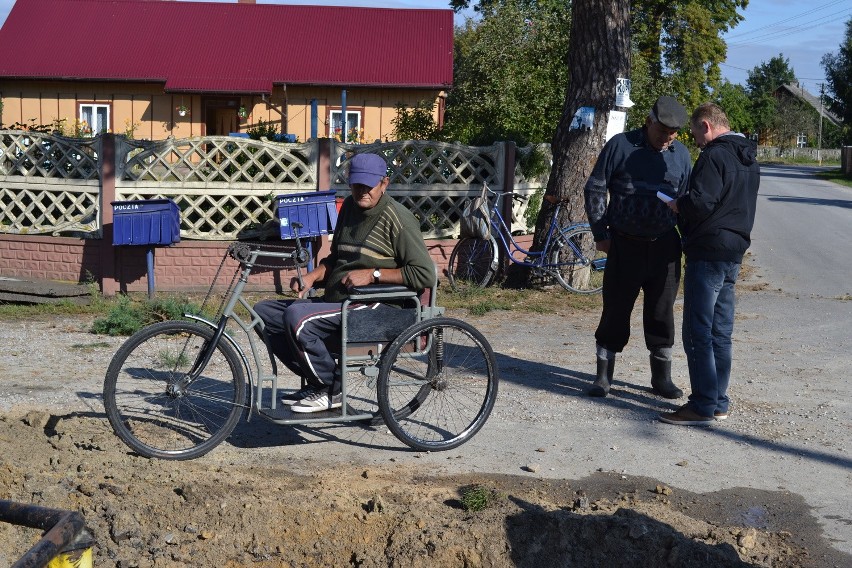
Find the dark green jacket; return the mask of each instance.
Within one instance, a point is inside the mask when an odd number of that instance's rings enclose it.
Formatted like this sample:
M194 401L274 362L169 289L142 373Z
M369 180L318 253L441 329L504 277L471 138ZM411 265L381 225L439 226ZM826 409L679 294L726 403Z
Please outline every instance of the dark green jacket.
M405 286L415 290L421 290L433 286L436 281L435 265L425 246L418 222L411 212L385 193L374 208L364 210L358 207L350 195L343 203L334 233L330 256L324 260L330 270L326 278L324 300L333 302L342 301L348 296L348 291L340 282L349 271L360 269L380 269L401 268Z

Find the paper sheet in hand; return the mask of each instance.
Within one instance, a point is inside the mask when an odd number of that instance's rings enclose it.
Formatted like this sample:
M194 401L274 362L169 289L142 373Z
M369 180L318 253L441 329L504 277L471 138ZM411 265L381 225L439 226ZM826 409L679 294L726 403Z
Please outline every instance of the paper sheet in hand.
M656 195L661 200L667 203L673 200L673 198L660 191L658 191Z

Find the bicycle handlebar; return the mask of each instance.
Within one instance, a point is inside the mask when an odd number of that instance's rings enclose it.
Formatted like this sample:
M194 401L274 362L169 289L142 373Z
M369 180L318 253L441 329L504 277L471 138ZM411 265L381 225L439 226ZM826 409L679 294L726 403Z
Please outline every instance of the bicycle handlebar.
M517 194L513 192L501 192L495 191L488 187L487 184L483 184L485 188L488 193L497 197L500 197L508 195L512 196L513 200L520 201L525 201L529 199L529 196L521 195Z

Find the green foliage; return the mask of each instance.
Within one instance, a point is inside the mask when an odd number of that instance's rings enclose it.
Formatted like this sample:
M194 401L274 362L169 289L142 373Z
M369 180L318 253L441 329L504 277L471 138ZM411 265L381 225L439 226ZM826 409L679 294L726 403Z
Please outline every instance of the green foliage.
M396 117L391 120L394 127L393 134L396 140L441 140L441 133L433 117L435 103L427 100L421 100L412 109L403 103L396 103Z
M793 144L800 133L805 133L810 141L816 140L817 136L818 115L816 109L803 101L790 97L784 97L778 101L777 110L771 124L774 135L774 143L781 149L788 148Z
M545 188L540 188L531 196L530 196L528 204L524 214L525 223L527 228L530 228L535 226L542 203Z
M132 309L130 298L126 296L122 296L115 307L110 311L106 318L101 318L94 320L91 332L97 334L104 334L113 336L124 335L130 335L143 326L141 315L138 310Z
M570 23L570 11L564 3L553 0L538 2L525 2L518 0L508 0L491 5L480 20L468 19L463 27L455 29L454 86L447 99L445 138L468 144L483 145L500 140L512 140L523 146L530 142L550 142L560 118L569 76L566 61Z
M266 138L273 141L278 134L278 126L271 123L267 123L261 119L256 125L246 130L246 132L251 139L258 140L262 138Z
M91 332L97 334L104 334L112 336L125 335L130 335L146 325L157 322L182 318L185 313L199 314L200 308L186 300L170 297L151 301L133 302L129 296L120 296L105 318L96 319L93 323Z
M761 96L772 95L778 87L796 81L795 71L789 65L789 58L784 58L783 54L771 58L768 62L763 62L748 72L747 86L749 93L753 99Z
M840 136L845 144L852 144L852 17L846 23L846 31L843 40L836 53L826 53L820 62L825 71L827 80L825 97L827 108L842 119L844 127Z
M631 28L633 44L650 81L657 87L664 87L665 91L655 89L652 99L661 94L675 95L688 108L693 108L706 100L709 90L717 87L721 76L719 66L726 58L726 45L720 35L736 26L743 19L736 9L745 7L749 0L719 0L712 2L701 0L637 0L631 3ZM633 75L637 69L634 59Z
M737 84L733 84L726 80L723 80L719 87L715 90L712 101L718 104L724 110L728 117L730 123L731 129L737 132L748 133L754 132L755 128L755 120L751 101L745 88L741 85Z
M494 504L499 497L499 495L495 490L476 483L475 485L464 487L460 490L461 498L461 504L466 511L473 512L478 512L483 510Z
M748 74L747 89L751 103L751 111L754 129L760 133L760 143L766 143L770 141L765 135L776 130L779 107L779 103L773 93L781 86L796 81L795 71L789 66L789 59L785 58L782 53L755 67Z

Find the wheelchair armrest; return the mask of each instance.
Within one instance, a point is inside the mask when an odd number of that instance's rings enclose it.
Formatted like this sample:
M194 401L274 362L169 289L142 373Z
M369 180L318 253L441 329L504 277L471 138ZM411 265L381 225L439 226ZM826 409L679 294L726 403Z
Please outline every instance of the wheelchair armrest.
M400 299L416 297L420 294L403 285L391 284L374 284L363 286L356 286L349 289L350 294L348 298L352 301L392 299Z

